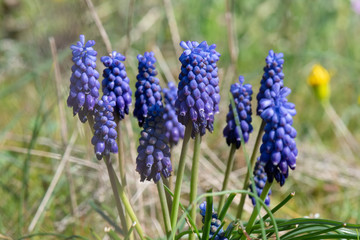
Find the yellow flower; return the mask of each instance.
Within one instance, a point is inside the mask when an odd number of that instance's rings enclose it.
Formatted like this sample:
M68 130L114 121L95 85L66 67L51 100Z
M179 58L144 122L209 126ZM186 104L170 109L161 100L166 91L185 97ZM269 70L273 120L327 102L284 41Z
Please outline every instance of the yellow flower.
M323 67L319 64L315 64L312 69L307 81L310 86L316 86L328 84L330 80L330 73Z
M358 103L360 106L360 95L358 98Z
M308 77L307 81L309 85L313 87L316 96L320 101L324 102L329 100L330 94L330 84L329 84L331 76L329 72L323 67L319 64L315 64L313 67L311 72Z

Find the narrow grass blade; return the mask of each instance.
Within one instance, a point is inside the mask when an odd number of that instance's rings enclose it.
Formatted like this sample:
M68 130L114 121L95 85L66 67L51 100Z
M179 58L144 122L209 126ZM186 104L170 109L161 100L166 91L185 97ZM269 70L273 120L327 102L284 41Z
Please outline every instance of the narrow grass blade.
M220 221L223 221L228 210L230 206L236 195L237 194L234 193L230 194L225 203L222 209L221 210L221 211L218 218L219 218Z
M186 213L188 220L193 230L197 235L198 239L201 239L199 231L196 226L196 225L190 215L187 211L185 207L179 202L179 205L182 210ZM169 188L165 185L164 186L165 190L171 195L172 198L174 195ZM174 230L173 232L175 232ZM174 235L173 233L172 235Z
M209 238L210 229L212 216L213 208L213 198L211 195L206 197L206 211L204 223L203 228L202 240L208 240ZM206 192L208 193L212 193L212 189L211 189Z
M89 203L90 207L96 211L100 216L112 226L113 226L116 231L121 234L123 234L123 232L121 228L109 217L93 200L90 200Z

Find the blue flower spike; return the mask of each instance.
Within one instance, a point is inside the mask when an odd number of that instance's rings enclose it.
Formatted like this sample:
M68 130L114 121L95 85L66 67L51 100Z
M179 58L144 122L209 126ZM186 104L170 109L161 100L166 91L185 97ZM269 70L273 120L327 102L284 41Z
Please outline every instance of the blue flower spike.
M99 74L96 70L96 60L97 52L92 48L95 44L95 40L90 40L85 43L85 39L84 35L80 35L80 41L78 41L76 45L72 45L70 48L72 51L72 60L74 64L71 69L72 73L70 80L70 90L69 95L67 99L67 105L73 108L73 115L78 114L80 121L85 123L90 115L92 117L94 113L94 109L95 105L98 100L99 94L100 83L98 82Z
M183 41L179 44L184 50L179 59L182 65L181 68L181 73L179 74L178 95L175 105L178 116L178 121L187 127L188 123L192 124L192 138L195 138L195 135L199 133L202 137L208 129L211 133L213 130L214 115L219 112L220 89L218 85L219 83L217 62L218 62L220 55L215 49L216 45L214 44L209 46L205 41L199 44L198 42Z

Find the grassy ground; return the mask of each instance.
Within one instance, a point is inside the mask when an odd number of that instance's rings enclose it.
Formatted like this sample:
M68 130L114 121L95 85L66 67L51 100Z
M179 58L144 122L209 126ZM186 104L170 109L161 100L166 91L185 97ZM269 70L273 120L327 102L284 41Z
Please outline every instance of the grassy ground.
M217 49L222 55L219 62L222 101L219 114L216 118L214 134L208 134L202 144L203 152L200 165L204 170L199 177L202 192L211 186L216 190L221 188L222 174L229 149L222 138L222 131L229 102L227 98L229 86L236 81L239 74L244 75L246 82L251 83L256 93L261 79L264 60L269 49L285 54L285 85L293 90L289 100L296 103L297 113L294 125L298 132L297 142L299 150L297 169L290 173L289 179L283 188L273 187L272 201L274 205L290 192L295 191L297 196L277 215L283 217L313 216L318 213L323 217L356 223L360 223L360 209L358 184L360 176L359 154L350 151L343 137L335 134L336 127L312 93L305 81L313 63L320 63L332 72L332 87L331 104L358 142L360 138L359 106L357 102L360 91L359 79L360 73L360 16L355 14L349 1L331 0L308 1L292 0L245 1L193 0L172 1L170 6L169 0L123 1L108 0L104 1L94 1L95 9L108 35L114 50L126 53L128 74L134 88L137 71L136 55L152 49L158 59L161 85L166 87L166 81L176 79L180 68L178 39L204 41L217 44ZM30 226L34 232L54 232L69 235L74 234L91 237L96 233L101 237L105 236L104 228L110 226L95 209L94 204L101 207L110 216L114 215L114 204L105 165L95 159L90 144L91 132L87 125L81 125L66 106L71 64L71 52L69 46L77 41L79 34L85 34L86 38L96 40L96 49L99 57L107 54L106 47L85 1L57 0L3 0L0 4L0 233L15 239L28 232ZM135 120L131 115L122 124L126 154L126 163L129 192L133 206L149 236L158 236L161 232L161 223L157 222L160 207L154 183L140 183L138 174L134 171L139 129ZM229 184L233 189L241 188L245 170L242 154L237 152L236 165ZM56 88L55 73L49 37L55 38L60 74L60 87ZM186 174L184 184L184 192L188 191L190 174ZM175 169L179 153L179 147L174 150L174 163ZM59 165L63 158L68 160L62 173ZM254 117L255 134L261 122ZM41 204L47 190L50 194L45 204ZM252 147L254 136L247 146L248 152ZM52 184L53 178L59 176L57 185ZM103 67L98 60L98 71L102 71ZM250 200L245 208L251 210ZM39 205L45 206L40 212Z

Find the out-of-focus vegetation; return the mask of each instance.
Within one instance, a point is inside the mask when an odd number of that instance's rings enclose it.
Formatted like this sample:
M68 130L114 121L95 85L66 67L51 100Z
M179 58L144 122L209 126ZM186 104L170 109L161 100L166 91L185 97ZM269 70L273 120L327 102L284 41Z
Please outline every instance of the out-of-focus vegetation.
M205 169L200 176L202 191L212 185L216 191L220 189L224 164L229 149L221 138L227 112L229 86L237 80L237 75L244 74L246 82L251 83L256 95L263 71L264 61L269 49L285 54L285 85L293 90L289 99L296 104L297 114L294 125L298 132L297 142L299 150L297 169L290 173L289 180L283 188L273 186L272 203L277 203L291 191L296 191L296 197L277 216L292 217L318 214L322 217L343 221L360 223L359 184L360 179L360 165L358 152L352 153L341 135L336 135L334 125L305 81L314 63L319 63L331 71L331 104L353 136L360 142L360 108L358 104L360 67L360 16L352 10L350 1L330 0L274 0L260 1L181 0L172 2L176 23L181 40L205 41L217 44L217 49L222 55L219 63L222 101L219 114L215 118L215 131L205 137L201 166ZM94 202L112 218L114 214L114 203L103 163L96 160L90 142L91 133L87 125L80 125L77 117L73 118L71 109L65 108L67 119L61 119L59 105L65 106L68 92L71 62L71 53L69 46L77 41L80 34L85 34L86 39L95 39L99 57L107 54L105 45L85 1L59 0L1 0L0 6L0 231L3 235L15 238L28 233L28 229L49 186L71 138L76 130L80 133L71 149L69 161L34 229L38 232L54 232L68 235L75 234L90 237L96 235L105 236L104 228L111 225L95 210ZM108 34L114 50L126 53L127 60L125 64L133 89L136 81L137 62L136 55L153 49L158 60L161 83L165 87L166 65L169 69L176 80L180 66L177 53L179 46L173 44L174 23L168 19L171 13L162 0L134 1L133 8L129 7L131 0L116 0L93 1L95 8ZM134 208L150 236L157 236L161 230L155 218L159 213L159 206L152 183L140 183L134 165L139 129L132 115L123 122L125 149L129 149L126 155L129 192ZM62 83L58 103L54 67L48 37L54 37L56 43ZM244 161L239 153L232 177L232 188L241 188L244 172ZM174 150L175 168L179 154L179 148ZM67 128L66 139L62 139L61 130ZM254 125L257 130L260 122L254 117ZM103 67L98 60L98 71L102 71ZM128 29L130 33L130 47L127 41ZM161 61L159 53L163 55L165 61ZM249 200L247 209L252 209ZM188 188L187 177L184 186Z

